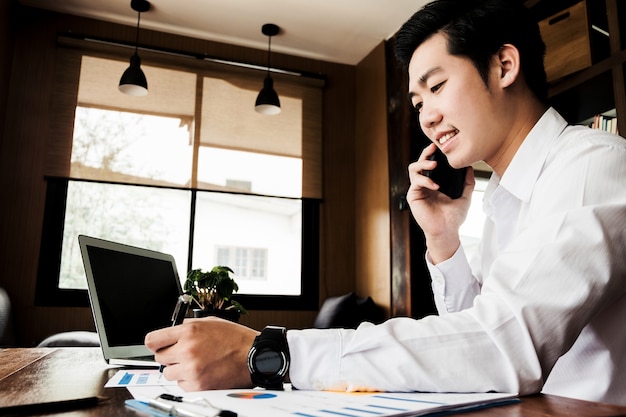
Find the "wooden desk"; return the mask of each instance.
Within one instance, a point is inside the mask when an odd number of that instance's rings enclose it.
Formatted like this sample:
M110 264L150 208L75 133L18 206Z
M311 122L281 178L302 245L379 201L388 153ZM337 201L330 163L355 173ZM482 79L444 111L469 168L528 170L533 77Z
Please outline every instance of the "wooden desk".
M104 388L105 383L115 374L117 368L108 366L103 359L99 348L12 348L0 350L0 407L31 402L55 401L90 396L108 396L108 400L94 407L62 413L69 416L114 417L120 416L137 417L142 415L125 406L124 401L132 397L125 388ZM523 397L521 403L460 414L464 417L569 417L573 416L600 417L626 416L626 407L622 407L545 395Z

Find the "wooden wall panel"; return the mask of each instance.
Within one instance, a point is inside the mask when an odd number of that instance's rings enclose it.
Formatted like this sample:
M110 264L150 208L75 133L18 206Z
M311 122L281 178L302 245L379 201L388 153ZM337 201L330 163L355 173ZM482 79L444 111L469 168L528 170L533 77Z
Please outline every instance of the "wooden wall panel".
M409 184L407 167L413 161L417 159L421 151L429 142L418 127L416 114L410 105L407 94L408 84L408 74L397 62L394 51L394 38L385 43L386 53L386 67L388 126L389 176L391 239L390 245L391 257L391 316L409 316L419 318L435 312L430 285L430 278L424 259L426 248L423 233L413 218L407 205L403 203Z
M358 296L371 296L375 302L389 312L391 306L390 283L390 234L387 132L385 49L383 42L357 65L356 82L356 122L355 135L357 139L355 146L355 216L356 229L355 233L357 292Z
M0 142L4 132L4 115L6 111L7 95L9 83L9 75L11 70L11 66L13 50L13 23L10 17L11 8L17 0L0 1Z
M408 107L406 92L408 80L404 70L398 68L394 60L393 39L386 43L386 56L388 103L388 137L390 197L391 210L390 215L391 243L391 312L392 316L411 316L411 256L410 234L411 216L407 206L402 210L398 210L409 186L408 174L406 168L411 161L411 113Z
M6 113L1 114L4 123L0 159L0 188L3 194L0 210L0 286L6 289L12 299L19 345L31 346L54 332L69 330L93 330L93 322L88 308L53 308L34 306L34 296L45 195L44 171L48 129L54 121L49 118L49 110L57 49L56 36L58 32L72 32L133 43L135 28L71 16L19 7L9 10L9 17L2 8L2 21L13 21L12 40L4 43L14 50L8 82L3 80L8 89L1 102L6 103ZM354 103L355 67L278 54L272 55L273 65L285 69L326 74L327 83L324 93L323 123L324 159L323 177L324 199L321 209L321 239L320 304L326 296L346 293L355 289L354 210ZM265 65L267 52L150 31L142 31L142 43L159 47L205 53L225 59ZM288 312L278 311L254 311L242 321L258 329L269 323L299 328L311 326L316 312Z

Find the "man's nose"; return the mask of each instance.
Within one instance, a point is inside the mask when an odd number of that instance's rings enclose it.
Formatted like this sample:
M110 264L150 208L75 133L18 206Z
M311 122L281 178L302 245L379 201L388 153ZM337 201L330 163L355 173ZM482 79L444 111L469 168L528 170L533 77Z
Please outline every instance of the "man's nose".
M436 106L428 105L423 105L419 114L418 119L422 129L428 129L433 127L441 121L441 113L437 110Z

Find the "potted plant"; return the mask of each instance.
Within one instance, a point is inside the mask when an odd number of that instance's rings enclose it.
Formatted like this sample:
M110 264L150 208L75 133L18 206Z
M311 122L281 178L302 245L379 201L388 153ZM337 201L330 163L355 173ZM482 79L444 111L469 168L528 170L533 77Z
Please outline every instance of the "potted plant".
M195 269L188 272L184 287L185 293L189 294L198 308L194 309L194 317L201 317L213 315L233 321L237 322L241 314L247 314L246 309L238 302L232 298L233 294L238 291L238 285L231 276L233 270L227 266L215 266L209 271L204 271L201 269Z

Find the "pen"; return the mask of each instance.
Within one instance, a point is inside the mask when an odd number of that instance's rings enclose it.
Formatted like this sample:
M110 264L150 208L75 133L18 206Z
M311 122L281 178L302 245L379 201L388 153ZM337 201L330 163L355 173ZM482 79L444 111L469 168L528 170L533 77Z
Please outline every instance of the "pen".
M218 413L214 416L221 417L238 417L237 413L229 410L220 409L214 406L209 400L205 398L201 398L191 399L180 396L170 395L172 394L162 393L158 398L171 401L184 403L199 404L205 407L208 407L215 410Z
M191 300L191 296L187 294L183 294L179 296L179 297L171 319L172 323L172 326L178 325L182 323L186 315L189 304Z
M187 401L180 397L161 395L159 398L147 401L149 407L175 417L237 417L237 413L227 410L222 410L213 406L207 401L205 401L201 404L195 401ZM182 408L162 400L160 398L171 400L175 402L183 403L182 402L196 403L206 408L206 412L197 412Z
M191 300L191 296L187 294L183 294L178 297L178 299L171 319L173 327L182 323L187 313L188 307ZM163 372L165 365L160 365L159 372Z
M187 410L179 409L174 406L170 406L169 404L164 403L157 400L148 400L147 405L151 408L158 410L167 414L170 416L181 417L208 417L201 414Z

